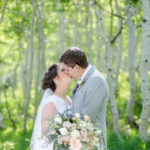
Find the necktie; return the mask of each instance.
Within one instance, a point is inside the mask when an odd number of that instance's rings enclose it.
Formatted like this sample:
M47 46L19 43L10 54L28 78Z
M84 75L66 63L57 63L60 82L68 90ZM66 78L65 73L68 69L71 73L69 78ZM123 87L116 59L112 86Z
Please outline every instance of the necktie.
M73 98L79 86L78 82L75 86L75 87L72 93L73 96Z

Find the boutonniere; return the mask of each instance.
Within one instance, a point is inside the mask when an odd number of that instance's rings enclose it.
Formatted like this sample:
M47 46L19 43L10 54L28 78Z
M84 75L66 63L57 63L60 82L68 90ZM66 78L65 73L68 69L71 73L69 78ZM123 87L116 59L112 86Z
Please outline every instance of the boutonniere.
M79 88L83 86L85 82L80 80L78 82Z

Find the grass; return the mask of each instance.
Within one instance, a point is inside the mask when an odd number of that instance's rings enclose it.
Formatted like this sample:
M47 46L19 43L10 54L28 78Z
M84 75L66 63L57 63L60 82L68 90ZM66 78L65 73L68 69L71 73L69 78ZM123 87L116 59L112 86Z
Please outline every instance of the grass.
M118 139L114 133L110 132L108 132L108 149L111 150L150 150L150 145L148 142L147 144L142 140L139 138L137 132L134 136L134 134L129 135L122 133L121 134L121 140L118 140Z
M148 142L147 144L139 138L137 132L132 132L132 134L128 135L124 133L121 133L121 139L123 140L119 140L113 132L109 129L107 134L108 136L108 140L107 144L108 146L108 150L150 150L150 145ZM29 150L30 141L31 133L32 135L32 130L29 131L25 134L23 134L21 130L17 130L15 133L11 128L8 128L0 132L0 150Z
M32 131L26 132L28 133L23 133L22 131L18 130L14 132L12 129L9 128L3 131L1 131L0 138L0 150L11 150L9 149L18 150L29 150L30 140L30 136L31 138ZM10 143L13 143L14 145L14 149L12 146L12 149ZM9 146L6 146L7 145Z

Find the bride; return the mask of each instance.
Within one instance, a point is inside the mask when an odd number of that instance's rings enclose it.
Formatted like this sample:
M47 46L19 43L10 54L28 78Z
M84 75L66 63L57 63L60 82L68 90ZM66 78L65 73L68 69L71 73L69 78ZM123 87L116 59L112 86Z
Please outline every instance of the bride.
M47 122L47 118L52 115L56 114L56 112L58 112L63 113L66 109L71 107L71 99L67 96L66 95L69 86L72 81L72 79L69 75L65 73L64 69L59 66L60 65L54 64L53 65L49 67L48 71L45 73L44 78L42 81L42 89L45 90L42 100L40 104L38 112L34 126L34 130L33 130L31 142L30 146L31 150L53 150L53 144L45 144L45 142L46 141L42 140L42 135L46 132L47 128L46 124Z

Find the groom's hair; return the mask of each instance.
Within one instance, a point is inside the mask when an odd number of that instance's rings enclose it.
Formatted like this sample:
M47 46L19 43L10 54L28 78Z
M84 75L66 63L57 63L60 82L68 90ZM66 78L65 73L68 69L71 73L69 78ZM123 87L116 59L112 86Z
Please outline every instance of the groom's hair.
M49 88L54 92L56 89L56 85L54 81L53 80L57 75L58 68L58 64L54 64L50 66L47 72L46 72L42 81L42 89L45 90Z
M73 68L76 64L83 68L85 68L89 65L88 64L87 58L85 52L77 47L72 47L70 48L66 51L64 53L60 58L59 62L66 64L68 67L72 67Z

